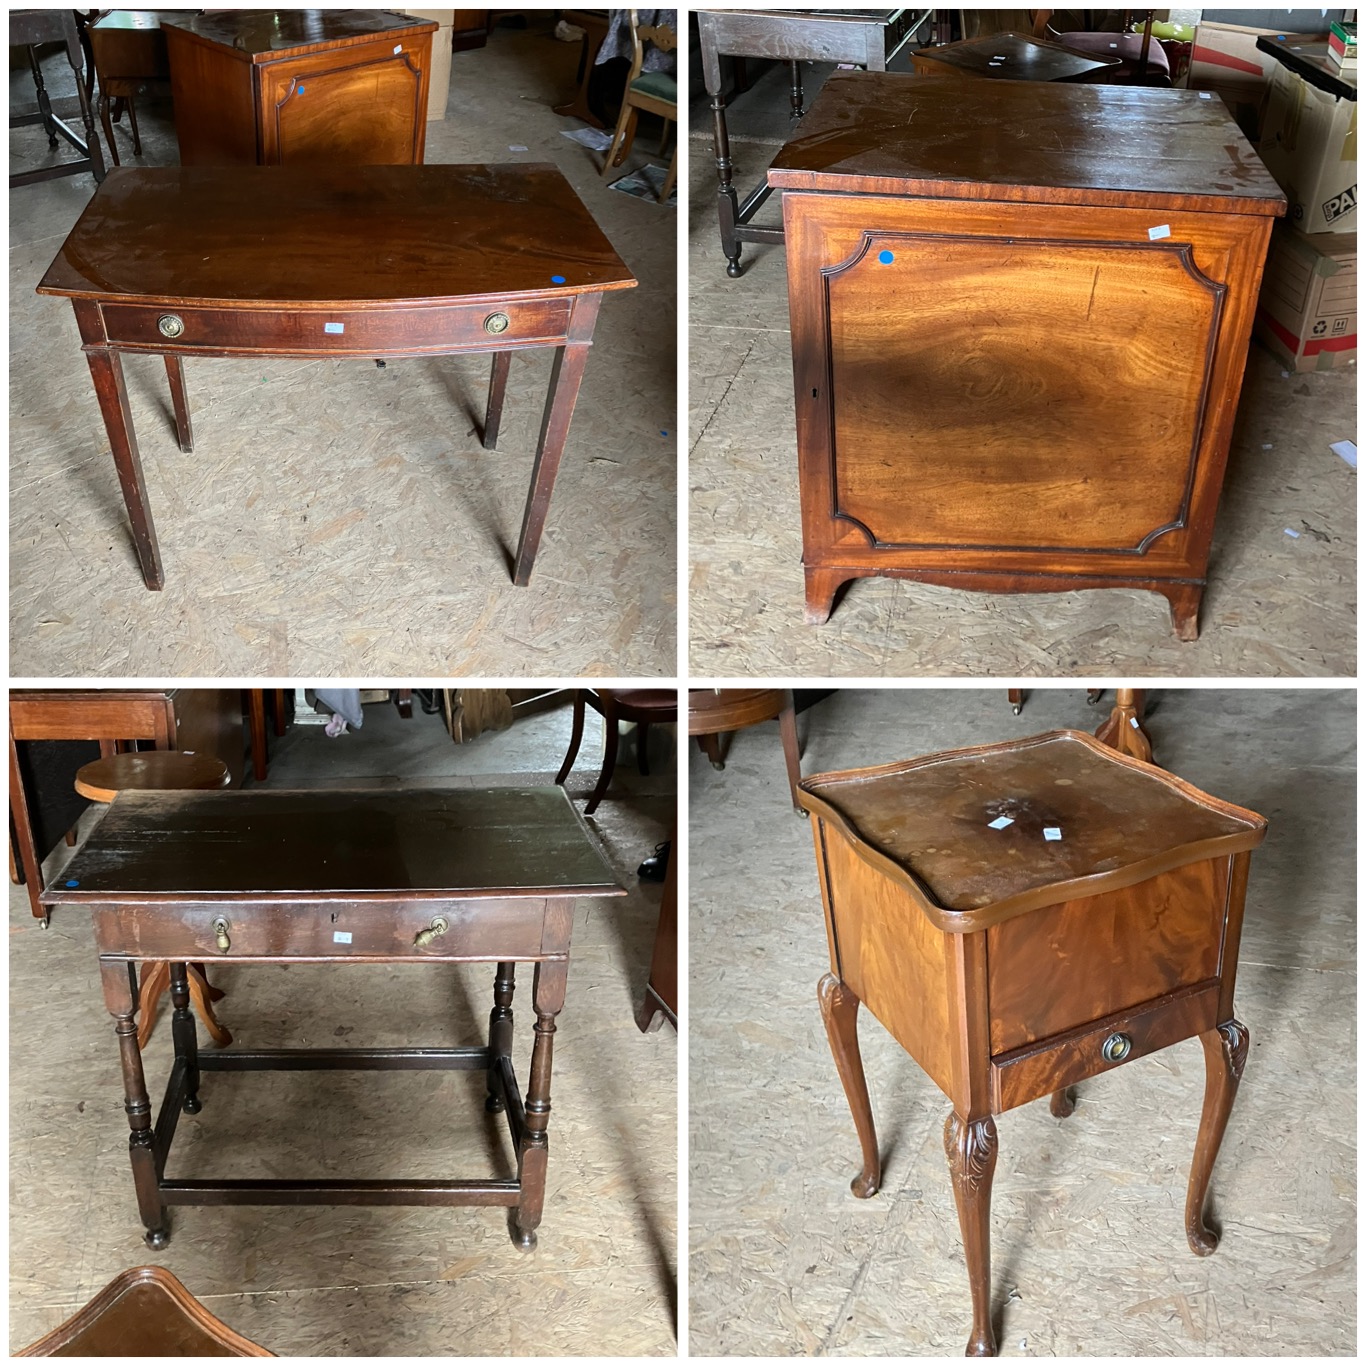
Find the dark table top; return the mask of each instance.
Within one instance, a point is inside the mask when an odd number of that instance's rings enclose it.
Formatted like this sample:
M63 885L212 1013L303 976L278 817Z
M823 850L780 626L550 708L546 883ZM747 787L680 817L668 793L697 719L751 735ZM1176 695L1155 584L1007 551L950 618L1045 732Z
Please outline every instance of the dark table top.
M1119 59L1082 52L1021 33L1006 32L918 50L915 57L945 64L980 77L1003 80L1050 81L1069 80L1119 64Z
M1261 35L1255 46L1315 86L1337 97L1355 102L1357 97L1357 71L1354 67L1344 70L1330 57L1327 39L1315 35Z
M957 80L873 72L835 72L823 86L795 136L782 149L769 170L769 184L785 189L814 189L1067 204L1105 203L1128 206L1277 215L1285 212L1285 197L1218 98L1205 99L1195 91L1004 81L970 90Z
M279 167L115 168L100 185L37 289L41 293L139 303L368 304L396 301L511 299L628 288L636 282L561 172L551 164Z
M436 22L390 11L289 9L273 11L228 10L199 15L191 11L162 12L163 25L182 29L202 41L231 50L233 54L251 62L276 60L283 54L324 50L403 31L430 32L437 28Z
M410 900L416 897L455 899L514 896L608 896L624 894L563 789L556 787L515 788L121 793L43 898L54 903L128 901L175 902L338 899Z
M1044 889L1095 879L1095 886L1075 890L1076 897L1128 885L1173 866L1252 848L1262 840L1266 822L1256 814L1214 799L1159 769L1128 760L1087 734L1063 731L875 768L814 776L800 783L801 790L825 804L855 837L909 875L945 910L970 911Z

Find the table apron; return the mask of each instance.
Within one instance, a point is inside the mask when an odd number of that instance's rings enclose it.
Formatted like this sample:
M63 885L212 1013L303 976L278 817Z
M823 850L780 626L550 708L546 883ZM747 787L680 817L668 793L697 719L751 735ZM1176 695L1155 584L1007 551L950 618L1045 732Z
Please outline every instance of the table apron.
M86 347L186 355L394 356L516 349L534 346L564 345L570 338L574 302L571 297L454 306L378 309L296 309L220 308L101 304L103 339L86 336ZM162 319L176 319L182 330L172 338L164 335Z

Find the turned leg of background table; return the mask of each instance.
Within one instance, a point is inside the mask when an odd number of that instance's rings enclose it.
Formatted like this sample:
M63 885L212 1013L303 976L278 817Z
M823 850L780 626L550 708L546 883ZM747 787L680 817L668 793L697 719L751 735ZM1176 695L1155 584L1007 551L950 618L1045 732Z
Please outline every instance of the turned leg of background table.
M86 353L130 520L136 549L146 586L154 591L163 588L164 579L154 527L147 501L144 479L128 404L120 357L117 352L106 350L90 350Z
M793 59L790 63L791 79L791 102L790 117L795 120L803 117L805 112L804 107L803 81L800 62Z
M190 1007L190 996L186 964L182 962L170 962L169 967L170 985L173 1008L172 1027L175 1057L185 1065L186 1093L183 1103L183 1112L192 1114L200 1112L203 1108L198 1096L200 1078L195 1019Z
M861 1199L870 1198L880 1187L880 1160L873 1117L857 1037L857 1014L860 1003L858 997L833 974L827 973L818 984L818 999L832 1053L850 1107L862 1150L863 1168L851 1183L852 1194Z
M1210 1179L1245 1065L1249 1044L1249 1031L1240 1021L1233 1019L1200 1036L1206 1060L1206 1086L1200 1126L1189 1181L1186 1208L1186 1231L1191 1250L1198 1255L1209 1255L1218 1247L1219 1236L1204 1223L1204 1209Z
M738 278L741 273L740 258L742 246L736 235L739 213L738 198L732 183L733 165L731 161L724 98L719 89L712 93L711 101L714 123L715 156L718 179L718 212L721 247L727 260L726 273L730 278Z
M1141 726L1145 697L1144 690L1121 688L1116 691L1115 704L1110 714L1096 731L1096 738L1120 752L1145 762L1152 762L1151 742Z
M494 449L497 443L506 388L512 356L510 351L494 352L493 357L482 443L485 449Z
M193 437L188 400L186 392L182 360L179 356L167 354L165 361L176 424L178 443L182 452L189 453L193 451Z
M958 1211L973 1305L973 1330L965 1351L967 1356L991 1356L996 1354L996 1341L990 1315L990 1197L998 1146L997 1133L991 1116L968 1122L952 1110L945 1122L944 1143Z
M515 962L500 962L497 966L494 989L494 1005L490 1013L489 1034L490 1067L487 1076L486 1112L493 1113L504 1111L504 1103L494 1079L498 1070L498 1058L511 1056L514 1018L512 1007L515 989Z
M548 1122L551 1109L550 1089L553 1043L557 1016L563 1006L567 976L567 962L549 961L536 964L533 986L533 1005L536 1021L525 1106L525 1127L519 1150L519 1179L522 1197L515 1211L513 1238L519 1249L530 1252L536 1245L536 1231L542 1217L548 1156Z
M151 1104L146 1087L137 1037L138 990L134 965L128 962L102 962L100 971L106 1006L115 1020L122 1070L126 1112L130 1129L129 1153L140 1215L146 1229L145 1241L154 1251L163 1248L170 1242L166 1208L160 1196L153 1138Z
M807 814L798 801L797 788L801 778L800 765L800 752L796 724L795 702L791 690L785 692L785 703L778 717L793 806L801 816Z
M540 542L558 469L561 461L589 350L587 345L576 344L559 347L556 352L534 468L515 561L514 583L520 586L528 585Z

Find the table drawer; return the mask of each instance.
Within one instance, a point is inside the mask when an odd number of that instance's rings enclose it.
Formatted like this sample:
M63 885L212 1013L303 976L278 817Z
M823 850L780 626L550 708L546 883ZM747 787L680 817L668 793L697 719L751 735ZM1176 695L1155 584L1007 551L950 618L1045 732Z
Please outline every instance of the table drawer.
M410 960L529 958L541 955L547 902L539 898L506 898L447 903L415 901L396 908L365 902L243 906L208 905L169 912L143 906L102 907L95 915L97 942L102 956L213 962L289 959L294 961L363 959ZM439 916L447 920L447 931L420 945L414 939ZM228 949L220 948L214 922L221 917L226 923Z
M1000 1113L1213 1028L1218 1022L1219 983L1212 982L1174 993L1138 1010L1117 1014L1062 1035L994 1057L991 1063L992 1112ZM1120 1055L1107 1055L1106 1043L1114 1038Z
M573 306L569 297L445 307L370 310L184 309L112 304L102 306L106 333L112 344L214 353L379 355L495 349L558 341L565 336Z

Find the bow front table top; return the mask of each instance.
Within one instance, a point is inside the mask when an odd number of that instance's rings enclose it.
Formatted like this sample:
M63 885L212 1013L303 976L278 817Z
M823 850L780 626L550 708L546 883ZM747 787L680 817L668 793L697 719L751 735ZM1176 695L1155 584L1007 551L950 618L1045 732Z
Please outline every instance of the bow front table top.
M863 1166L851 1187L858 1198L874 1195L881 1181L880 1158L857 1039L857 1009L863 1003L951 1100L944 1140L963 1234L973 1305L969 1355L995 1354L990 1308L989 1201L998 1141L993 1116L1048 1094L1059 1119L1072 1113L1069 1086L1190 1037L1200 1037L1208 1067L1205 1098L1187 1194L1186 1231L1192 1251L1207 1256L1219 1242L1202 1219L1209 1180L1247 1054L1248 1030L1233 1015L1234 984L1250 853L1265 837L1266 821L1078 732L1063 731L872 768L810 777L799 783L800 800L811 816L832 966L817 988L829 1040L862 1146Z
M93 915L105 999L119 1038L134 1184L147 1243L157 1249L169 1242L168 1204L255 1204L500 1205L512 1208L514 1241L525 1250L534 1246L544 1200L553 1034L564 1001L575 900L625 895L562 789L550 788L119 792L105 816L43 896L54 905L83 905ZM165 1175L179 1112L212 1111L213 1087L201 1091L202 1072L327 1069L473 1069L487 1074L487 1110L505 1112L517 1163L516 1178L447 1181L307 1180L182 1180ZM186 961L210 964L496 962L488 1046L460 1048L198 1050L186 979ZM138 960L171 963L175 1059L163 1106L154 1123L136 1036ZM526 1099L520 1097L511 1058L516 962L535 963L531 997L535 1028Z
M165 356L181 449L193 449L182 363L185 356L400 357L491 351L494 355L483 445L495 444L512 351L536 347L555 348L552 376L514 567L514 582L528 584L604 292L633 287L636 281L558 169L551 165L239 166L114 170L98 189L38 287L38 292L71 298L102 411L147 588L162 588L163 574L119 359L125 350Z

